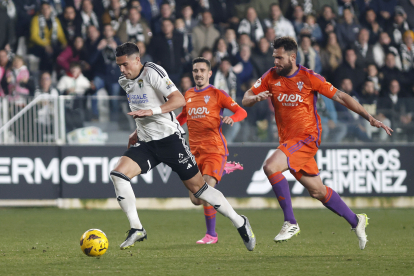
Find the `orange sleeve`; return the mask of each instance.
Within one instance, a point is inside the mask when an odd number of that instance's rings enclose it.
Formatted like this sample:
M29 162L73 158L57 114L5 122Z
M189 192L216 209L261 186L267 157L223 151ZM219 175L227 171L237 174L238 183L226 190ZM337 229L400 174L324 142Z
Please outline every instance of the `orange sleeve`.
M272 74L271 72L272 68L262 75L262 77L258 79L254 85L250 88L255 95L265 91L269 91L268 84L268 79Z
M311 82L312 86L312 90L317 92L331 99L335 94L337 90L332 84L328 82L320 75L311 71L309 73L309 78Z
M221 90L219 90L218 94L219 104L221 108L225 108L228 109L234 113L234 115L230 116L233 120L235 122L237 122L241 121L247 117L247 112L236 103L225 91Z
M181 125L185 124L187 121L187 117L186 106L183 106L183 108L181 112L176 118L177 120L180 124Z

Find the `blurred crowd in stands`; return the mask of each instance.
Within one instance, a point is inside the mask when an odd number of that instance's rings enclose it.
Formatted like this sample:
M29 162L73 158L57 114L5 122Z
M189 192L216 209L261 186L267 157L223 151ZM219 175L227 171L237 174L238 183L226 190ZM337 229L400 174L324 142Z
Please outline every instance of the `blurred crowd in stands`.
M357 99L372 115L394 129L394 138L414 142L414 0L191 0L0 0L0 97L7 97L11 100L47 93L54 95L95 95L103 87L108 95L124 97L125 93L118 84L119 69L115 62L115 47L127 41L136 42L140 50L142 63L150 61L163 66L182 93L194 85L191 73L191 60L200 55L211 61L213 68L212 85L223 90L240 103L244 93L260 76L273 66L272 43L276 37L291 36L297 39L299 47L297 62L323 76L337 87ZM317 105L323 126L323 140L332 142L351 141L394 141L383 131L378 131L357 115L323 96L319 96ZM224 130L229 142L248 141L277 141L278 137L271 103L265 101L245 110L249 113L246 120ZM99 112L96 99L91 101L87 115L80 120L98 120ZM113 100L110 106L112 120L120 120L115 114L120 112L119 102ZM86 108L81 100L79 108Z

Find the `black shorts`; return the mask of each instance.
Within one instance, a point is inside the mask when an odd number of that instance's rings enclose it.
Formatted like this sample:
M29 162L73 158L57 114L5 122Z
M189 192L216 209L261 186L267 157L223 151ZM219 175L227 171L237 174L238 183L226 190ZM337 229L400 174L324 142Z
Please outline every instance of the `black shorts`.
M178 174L181 180L188 180L195 176L199 171L195 158L192 154L185 140L182 136L182 134L177 132L165 138L148 142L139 142L135 145L129 148L123 155L130 158L138 164L142 171L143 175L162 162L167 165Z

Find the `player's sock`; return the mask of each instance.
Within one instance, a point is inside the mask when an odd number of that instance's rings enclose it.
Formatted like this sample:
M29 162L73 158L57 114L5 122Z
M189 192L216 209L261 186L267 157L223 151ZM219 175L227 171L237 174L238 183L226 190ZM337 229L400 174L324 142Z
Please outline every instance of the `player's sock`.
M352 211L335 191L330 188L331 187L326 186L326 194L324 198L320 199L319 199L323 204L326 207L332 211L340 216L345 218L351 226L352 228L356 227L358 223L358 219L355 213L352 212Z
M221 192L205 183L200 189L199 191L194 194L195 197L203 200L207 202L211 205L220 213L231 220L233 224L237 229L243 226L245 221L244 218L237 214L224 196Z
M110 176L114 185L118 203L124 212L125 212L130 223L130 227L136 229L142 229L143 227L139 219L136 207L136 200L134 192L130 183L130 179L123 174L116 171L111 171Z
M297 222L294 216L291 200L291 198L288 181L286 179L281 172L276 172L268 177L280 206L283 211L284 215L284 221L288 221L292 224L297 224Z
M204 208L204 212L206 224L207 231L206 234L208 234L214 237L217 237L217 233L215 232L216 220L216 215L217 211L215 210L213 206L203 206Z

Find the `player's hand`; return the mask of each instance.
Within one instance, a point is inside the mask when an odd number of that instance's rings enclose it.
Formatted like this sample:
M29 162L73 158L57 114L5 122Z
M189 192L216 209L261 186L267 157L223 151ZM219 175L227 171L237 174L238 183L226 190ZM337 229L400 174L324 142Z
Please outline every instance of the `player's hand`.
M232 118L227 116L226 117L220 116L220 117L222 120L222 122L230 125L233 126L234 122Z
M259 102L265 100L272 95L269 91L266 91L262 92L256 95L256 102Z
M138 139L137 132L136 130L131 134L130 134L127 148L129 149L131 146L136 144L137 142L138 144Z
M385 125L380 121L375 119L376 118L371 117L370 118L369 123L370 121L371 126L374 126L378 128L383 128L387 133L387 134L391 136L393 131L391 128Z
M133 116L134 120L136 118L142 118L146 117L154 115L153 114L152 110L137 110L139 111L135 111L127 113L128 115Z

